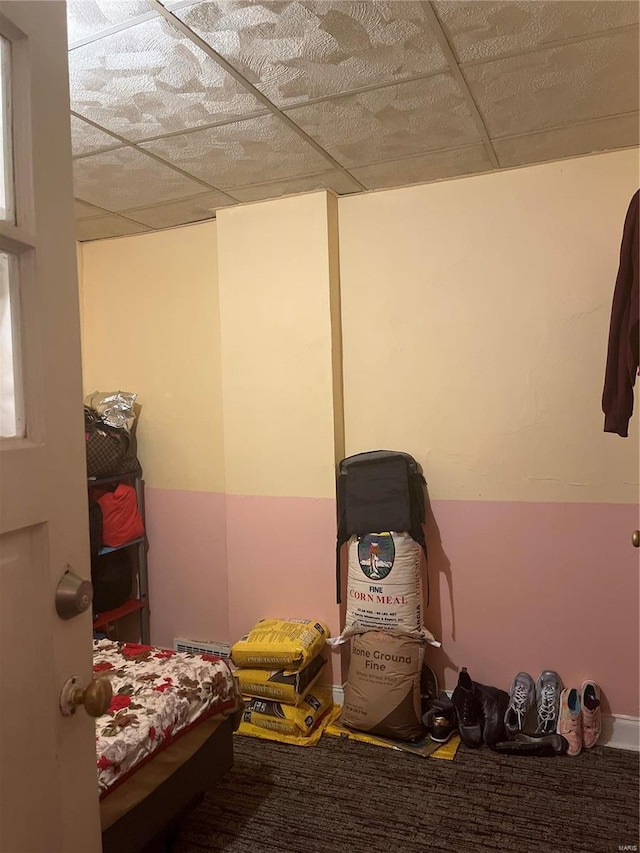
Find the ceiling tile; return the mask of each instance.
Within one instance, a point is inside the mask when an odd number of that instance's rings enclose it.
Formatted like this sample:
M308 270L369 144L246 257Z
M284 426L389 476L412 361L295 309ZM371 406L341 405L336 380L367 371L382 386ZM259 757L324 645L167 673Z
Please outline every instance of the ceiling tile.
M71 44L122 23L152 12L150 6L143 0L67 0L67 19L68 41Z
M165 228L202 220L214 218L216 209L233 203L222 194L215 193L207 193L191 198L156 206L126 211L127 217L143 223L154 228Z
M345 174L337 170L324 172L320 174L303 176L282 181L277 181L230 189L229 193L242 202L247 202L324 189L330 189L340 195L362 191L360 187Z
M177 16L279 106L344 92L355 88L393 81L446 69L446 60L425 20L424 14L418 2L346 2L307 0L303 2L247 2L243 0L210 0L174 10Z
M177 165L184 170L220 188L291 177L297 175L319 172L326 169L327 161L280 119L272 115L261 117L144 143L142 147Z
M369 189L388 188L483 172L492 169L492 164L482 144L462 149L433 152L415 157L354 168L352 172Z
M122 236L137 233L142 233L151 230L145 225L134 223L115 215L109 215L87 219L83 219L76 222L76 238L80 241L96 240L111 237Z
M132 148L126 147L78 159L74 163L74 178L75 194L92 204L114 211L122 210L190 196L204 190L203 186Z
M467 67L463 71L491 137L515 134L637 110L639 98L638 71L638 43L635 29L626 32L600 37L593 40Z
M516 166L626 147L638 146L639 142L639 130L640 114L633 113L626 115L538 132L521 136L494 140L493 146L501 166L506 167Z
M70 52L69 64L72 110L132 141L231 119L261 110L263 106L226 72L192 42L164 20L159 18L130 28Z
M78 199L74 199L74 211L76 219L82 219L97 216L104 216L107 211Z
M451 75L445 74L422 80L407 82L375 90L299 107L287 111L288 115L345 166L399 158L440 148L452 148L479 141L479 132L470 114L462 94Z
M77 156L109 148L118 147L123 144L115 138L72 115L71 118L71 126L72 148L73 156Z
M588 1L564 0L517 2L510 0L503 2L478 2L474 0L438 0L435 4L439 16L461 61L480 60L515 53L552 42L590 34L638 22L640 5L634 0L594 0Z

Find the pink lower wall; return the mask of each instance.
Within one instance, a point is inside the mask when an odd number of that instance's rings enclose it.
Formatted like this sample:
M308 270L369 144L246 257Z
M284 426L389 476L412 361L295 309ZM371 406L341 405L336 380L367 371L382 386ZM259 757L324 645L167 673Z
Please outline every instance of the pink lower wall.
M202 640L227 640L229 635L225 508L225 495L218 493L148 488L145 492L146 520L149 545L148 559L151 614L151 639L154 644L171 648L176 636Z
M335 598L335 564L336 508L334 499L324 498L272 497L227 495L227 512L229 615L230 634L235 639L241 636L259 619L269 616L279 618L311 618L325 622L333 634L339 633L340 617ZM334 654L329 656L331 669L323 680L330 683L341 683L339 656Z
M585 678L594 679L603 687L606 713L639 716L639 643L638 618L640 579L637 550L631 546L631 531L638 526L638 507L630 504L554 503L433 500L426 528L430 551L431 604L427 611L427 624L443 643L442 650L428 649L427 659L448 688L456 686L458 669L466 665L475 680L508 689L512 677L521 669L536 679L542 668L556 669L568 686L579 686Z
M568 685L580 685L585 678L596 679L605 691L605 712L639 716L638 673L639 667L638 607L640 587L637 552L630 544L631 531L638 526L638 508L628 504L559 503L436 500L431 503L427 526L431 598L425 623L443 643L442 650L428 648L427 657L446 689L454 688L459 668L466 665L474 679L508 689L513 674L524 669L535 679L543 668L556 669ZM153 642L169 646L177 635L196 638L235 641L263 616L316 618L327 622L333 633L339 633L340 619L334 588L335 534L335 501L328 499L242 496L152 489L146 491ZM331 654L332 667L326 681L341 682L339 656Z

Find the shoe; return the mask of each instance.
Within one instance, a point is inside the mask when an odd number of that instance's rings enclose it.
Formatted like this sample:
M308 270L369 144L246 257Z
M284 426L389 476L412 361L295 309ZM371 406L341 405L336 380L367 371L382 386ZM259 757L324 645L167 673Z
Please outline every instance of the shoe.
M456 715L452 701L445 694L441 694L440 698L431 700L430 707L424 715L422 719L423 723L429 730L429 735L432 741L443 744L447 742L457 729Z
M517 732L512 740L499 742L493 747L494 751L506 754L534 756L540 757L561 755L568 750L568 742L566 738L556 733L540 735L529 735L522 732Z
M581 707L582 712L583 746L586 749L590 749L596 744L601 732L601 694L599 685L592 681L587 681L582 684L580 693Z
M567 755L576 756L581 752L583 743L582 728L582 719L580 693L576 688L564 688L561 693L557 733L563 735L568 741Z
M428 712L431 702L439 698L439 693L437 677L433 669L426 664L423 664L421 672L420 685L422 716Z
M461 669L457 687L453 690L452 701L456 713L461 740L467 747L476 748L482 746L482 715L479 694L465 667Z
M536 730L536 734L549 734L556 733L560 701L560 696L563 686L561 679L555 671L542 671L535 685L538 721Z
M534 706L536 701L535 690L535 685L530 675L521 671L514 677L509 693L510 701L504 719L507 736L513 738L515 734L523 729L525 719L530 708Z
M509 696L506 692L495 687L474 682L476 691L479 695L483 720L483 740L486 746L492 747L498 742L506 739L504 720L509 702Z

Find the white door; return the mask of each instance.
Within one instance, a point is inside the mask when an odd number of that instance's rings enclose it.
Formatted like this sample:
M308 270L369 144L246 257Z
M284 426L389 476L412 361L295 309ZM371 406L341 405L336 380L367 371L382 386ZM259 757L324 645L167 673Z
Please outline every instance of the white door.
M90 573L84 449L79 316L73 214L65 8L64 2L0 2L0 28L2 52L2 140L0 162L0 594L0 853L96 853L101 850L93 720L81 708L72 716L63 717L57 707L61 686L71 675L79 676L84 686L91 678L91 609L65 622L57 616L54 599L57 584L67 565L86 578Z

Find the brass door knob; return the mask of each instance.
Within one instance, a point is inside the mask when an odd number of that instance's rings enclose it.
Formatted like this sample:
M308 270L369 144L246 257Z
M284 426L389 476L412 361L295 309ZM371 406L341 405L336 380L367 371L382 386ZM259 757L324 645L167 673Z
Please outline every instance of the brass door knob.
M112 683L106 678L93 678L85 688L80 687L80 679L74 675L64 683L60 696L60 711L65 717L74 714L77 707L84 706L85 711L92 717L99 717L107 712L113 695Z
M637 548L640 547L640 530L634 530L632 534L632 542L633 546Z

